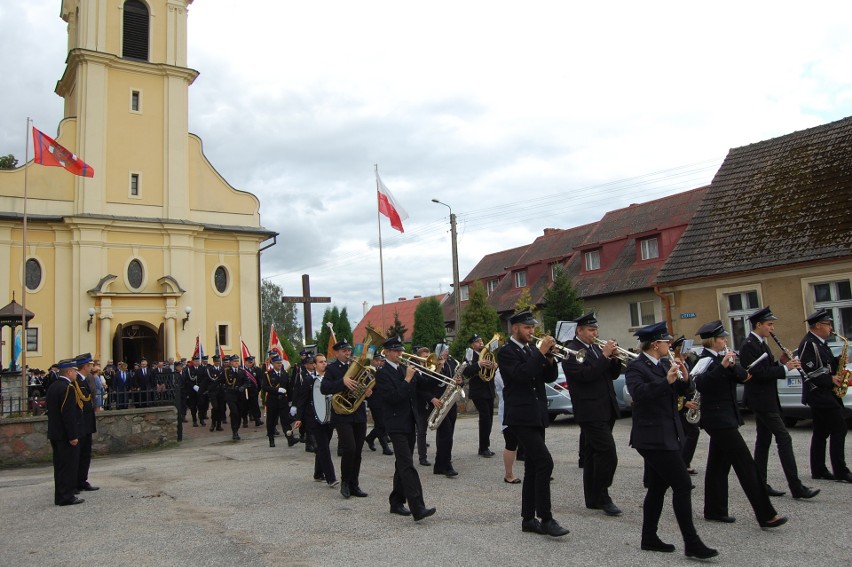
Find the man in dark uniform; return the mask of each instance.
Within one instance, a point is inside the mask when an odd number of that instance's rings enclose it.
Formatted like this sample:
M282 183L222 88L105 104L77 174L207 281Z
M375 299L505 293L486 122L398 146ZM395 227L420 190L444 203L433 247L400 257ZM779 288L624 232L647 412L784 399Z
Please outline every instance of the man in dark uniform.
M281 358L275 351L271 351L266 367L271 363L272 369L268 370L261 382L261 388L265 393L267 409L266 424L270 447L275 447L275 431L279 420L284 430L288 428L287 414L289 410L288 395L288 376L283 370L283 362Z
M422 404L418 402L415 414L415 427L416 431L415 436L416 443L420 466L431 466L432 464L428 459L427 424L428 414L432 406L424 402ZM429 347L416 347L414 350L415 355L423 359L427 359L431 353ZM417 380L425 384L426 375L418 372Z
M351 414L342 414L332 411L331 422L337 431L341 456L341 478L340 491L344 498L369 496L360 487L359 480L361 456L366 434L367 421L365 404L361 403ZM337 359L328 365L325 376L321 384L321 393L326 395L355 390L358 384L353 378L345 376L350 367L351 345L344 339L332 346ZM368 399L373 394L371 390L366 395Z
M200 365L196 369L196 379L199 387L198 392L198 408L199 422L202 427L206 427L206 421L210 404L210 400L207 392L207 388L209 381L209 377L207 372L208 366L208 356L206 355L200 357ZM193 360L198 359L198 355L196 355ZM213 420L211 414L211 421Z
M454 468L452 464L452 453L454 432L457 415L457 406L454 402L436 431L436 452L433 473L451 478L458 476L458 472ZM430 413L436 409L442 407L441 397L446 393L447 384L427 375L421 387L427 395L429 403L428 407L430 411L426 418L427 423ZM458 362L450 358L447 345L440 344L436 350L438 357L438 373L452 380L455 375L458 366ZM463 379L460 375L456 384L463 384Z
M479 335L475 334L469 338L469 346L465 358L468 363L463 375L469 380L469 398L473 401L479 416L478 455L491 458L495 454L490 449L490 434L492 429L494 412L495 387L493 380L483 381L479 372L484 368L493 368L495 363L491 361L480 361L480 353L484 346L483 340Z
M749 379L746 370L735 363L735 353L727 351L727 333L719 319L701 326L696 334L702 339L703 349L698 362L693 369L693 379L701 396L701 425L710 437L705 479L704 516L706 520L731 523L736 520L728 512L728 479L732 465L742 488L754 510L756 518L762 527L776 527L786 523L787 519L778 516L770 501L765 482L761 478L751 454L738 429L744 423L738 407L736 392L737 384L744 383Z
M75 357L75 365L78 369L77 373L75 390L78 397L78 404L82 399L82 414L79 439L80 454L78 464L77 491L96 491L100 487L92 486L88 481L88 475L91 462L92 450L92 436L97 430L93 396L86 378L93 367L93 359L89 352Z
M550 351L556 343L555 338L548 336L544 337L537 348L529 347L537 322L530 311L525 310L510 317L512 338L498 351L497 359L504 386L503 392L505 407L503 422L525 449L525 471L522 489L522 531L544 534L556 537L570 533L551 516L550 480L553 469L553 460L545 442L545 430L549 424L545 383L556 381L558 369Z
M210 405L210 416L211 422L210 431L223 431L222 422L223 422L225 410L223 402L223 371L220 365L221 358L217 353L212 356L213 364L204 366L206 377L202 385L202 390L209 401Z
M802 340L798 349L800 359L809 379L802 387L802 403L811 407L813 422L813 429L810 450L810 465L812 477L816 479L835 480L848 483L852 481L852 476L845 460L845 440L848 427L843 416L843 400L834 394L833 388L840 385L841 380L838 376L838 360L825 342L833 331L831 313L822 308L808 316L806 320L810 330ZM828 471L825 464L826 440L830 438L830 460L833 472Z
M577 324L575 337L566 347L575 351L586 350L582 363L573 356L566 358L562 364L572 401L575 420L581 428L583 440L583 476L585 504L588 509L599 509L609 516L618 516L622 512L613 502L608 492L613 480L618 461L615 443L612 433L615 421L621 415L613 384L620 374L622 365L616 354L616 343L608 340L602 348L596 344L598 325L593 312L574 320Z
M811 489L803 485L798 475L791 437L782 420L777 388L777 381L786 377L786 371L801 367L800 361L782 356L782 364L777 364L766 341L774 331L774 323L777 319L768 306L755 311L749 318L753 329L740 348L740 358L742 366L748 368L765 353L767 357L750 369L751 379L746 382L744 388L744 401L755 414L756 422L756 438L754 452L754 459L762 479L766 482L769 450L772 438L774 435L781 464L793 497L797 499L814 497L819 493L819 489ZM781 496L785 492L776 490L767 484L767 490L770 496Z
M401 355L404 350L401 338L395 337L387 340L383 345L386 361L376 374L376 395L372 398L373 402L381 406L387 432L392 442L395 459L395 469L393 479L393 488L389 497L390 513L405 516L412 515L415 522L435 514L435 508L427 508L424 502L422 487L418 473L413 463L413 452L415 444L415 417L419 405L424 404L425 396L417 397L421 381L417 377L418 373L414 367L401 365ZM408 501L409 509L405 508L404 503Z
M245 371L248 379L247 388L248 393L246 418L250 417L254 422L256 428L262 425L261 415L259 403L259 398L260 384L263 377L263 372L255 363L256 360L254 356L248 356L245 360ZM244 427L248 424L244 421Z
M326 415L326 421L321 421L314 403L314 387L317 380L322 381L326 371L326 356L319 354L314 357L315 371L310 374L300 388L292 405L296 408L295 422L292 427L299 428L305 424L308 433L315 439L314 480L318 482L325 481L329 487L335 487L339 485L336 475L330 451L330 440L333 430Z
M193 427L198 427L198 415L199 395L200 385L198 381L198 365L201 358L196 354L192 359L192 364L186 366L180 373L182 403L181 410L181 418L185 421L187 408L189 408L192 417Z
M245 398L248 380L245 371L240 366L240 360L239 356L235 354L227 358L228 367L226 367L224 374L224 398L229 411L231 421L232 437L233 440L241 440L240 436L238 432L242 421L240 411L240 400Z
M384 455L394 455L393 451L389 447L389 441L384 426L381 404L368 404L373 421L373 429L366 435L365 442L371 451L376 451L375 441L378 440ZM385 357L380 354L375 354L371 363L377 373L385 363Z
M48 419L47 435L52 447L55 489L54 494L54 504L61 506L79 504L85 501L76 497L79 454L79 430L82 419L81 410L77 403L77 397L73 383L76 379L77 372L73 358L60 361L57 367L58 376L54 378L47 392L46 406Z

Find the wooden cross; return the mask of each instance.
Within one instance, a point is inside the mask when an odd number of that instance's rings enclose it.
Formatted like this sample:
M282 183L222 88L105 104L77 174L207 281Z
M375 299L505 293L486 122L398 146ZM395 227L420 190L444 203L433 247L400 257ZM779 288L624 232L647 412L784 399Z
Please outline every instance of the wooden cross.
M306 343L310 342L313 336L312 327L311 311L310 307L312 303L331 303L331 297L312 297L310 293L309 274L302 274L302 280L303 296L283 296L281 299L283 303L302 303L303 307L304 315L305 339Z

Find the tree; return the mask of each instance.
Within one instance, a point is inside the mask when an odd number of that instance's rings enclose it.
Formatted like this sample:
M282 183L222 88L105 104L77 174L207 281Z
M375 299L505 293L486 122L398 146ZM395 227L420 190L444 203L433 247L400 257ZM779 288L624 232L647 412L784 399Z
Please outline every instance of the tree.
M353 342L353 331L348 316L347 308L345 307L340 311L338 319L335 325L335 333L339 340L344 337L351 345Z
M331 322L334 330L335 337L338 342L345 340L353 345L353 332L348 317L347 309L339 310L337 306L334 306L325 310L320 329L315 332L316 353L327 353L328 344L331 333L328 327L327 323Z
M435 297L431 297L420 302L417 307L414 314L414 328L412 336L412 345L418 345L427 346L431 349L438 343L443 341L445 337L445 328L443 310L439 301Z
M398 315L398 311L394 311L394 321L393 325L386 330L385 336L389 338L394 337L400 337L401 341L405 343L405 336L408 331L407 327L405 327L399 319Z
M474 334L478 334L488 341L496 333L500 332L501 328L499 316L495 309L487 304L487 295L484 285L480 280L476 280L469 289L469 296L467 305L462 312L460 330L450 347L452 357L461 360L468 346L467 339Z
M516 301L513 307L515 313L517 313L525 310L529 310L535 314L536 309L536 305L533 301L530 293L529 288L524 288L521 294Z
M15 169L17 165L18 161L12 154L9 154L5 156L0 156L0 170L8 170Z
M565 269L559 265L554 272L554 280L551 286L545 293L543 298L544 304L542 311L542 317L544 328L549 334L554 332L558 321L575 319L583 314L583 302L578 296L577 291L571 282Z
M281 287L268 280L263 280L261 284L261 336L262 342L257 351L264 355L269 342L270 327L273 323L278 335L286 351L286 344L295 345L299 348L302 344L302 328L297 324L295 305L281 302L283 291Z

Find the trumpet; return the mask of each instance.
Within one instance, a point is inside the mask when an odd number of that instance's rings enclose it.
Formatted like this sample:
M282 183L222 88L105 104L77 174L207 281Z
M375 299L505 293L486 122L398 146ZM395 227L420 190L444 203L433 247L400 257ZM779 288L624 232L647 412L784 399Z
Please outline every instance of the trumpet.
M455 380L445 376L437 370L437 357L434 353L425 358L408 353L402 352L401 357L405 364L412 366L422 373L448 386L456 386Z
M551 355L556 359L562 361L574 356L578 363L582 364L587 354L585 349L582 349L575 351L557 343L555 343L547 354ZM538 349L543 340L543 337L532 336L536 348Z
M639 355L631 352L621 347L616 344L616 351L612 356L620 360L625 365L631 360L638 358ZM605 341L596 337L595 340L597 345L602 348L608 343Z

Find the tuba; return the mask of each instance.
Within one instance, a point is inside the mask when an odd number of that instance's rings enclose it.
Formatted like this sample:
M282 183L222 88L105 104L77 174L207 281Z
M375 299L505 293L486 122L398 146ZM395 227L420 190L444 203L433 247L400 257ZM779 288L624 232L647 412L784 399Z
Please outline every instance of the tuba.
M849 342L847 338L835 332L831 333L845 343L838 359L836 377L840 379L841 385L833 387L833 391L836 397L843 398L847 393L850 381L852 378L852 371L845 368L848 362L848 348Z
M479 378L484 382L489 382L493 380L496 373L497 368L496 353L500 345L500 335L495 333L492 338L488 341L479 353L479 360L484 361L482 360L493 362L495 365L489 368L480 367Z
M436 430L440 425L449 412L459 400L465 398L463 383L458 385L457 381L464 376L462 375L469 362L465 361L458 365L456 370L452 379L452 384L448 384L440 400L442 404L440 408L433 408L428 418L427 425L429 430Z
M373 387L375 383L375 370L370 363L378 346L383 342L384 338L372 328L367 327L367 336L363 344L363 348L358 359L352 361L343 379L350 378L358 383L353 391L347 390L333 394L332 405L334 412L340 415L349 415L355 412L363 402L367 394Z

